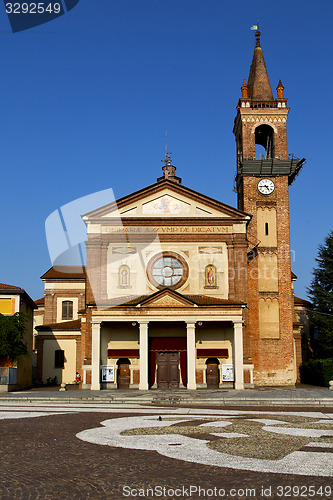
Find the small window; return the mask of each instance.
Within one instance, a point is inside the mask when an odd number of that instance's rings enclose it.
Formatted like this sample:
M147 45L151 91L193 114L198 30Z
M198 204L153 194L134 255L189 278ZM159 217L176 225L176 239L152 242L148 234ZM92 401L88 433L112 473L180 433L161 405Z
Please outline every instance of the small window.
M64 362L65 360L64 355L64 351L62 350L55 350L55 368L64 368Z
M73 319L73 301L63 301L62 304L62 319L70 320Z
M269 226L267 222L265 224L265 235L268 236L269 234Z

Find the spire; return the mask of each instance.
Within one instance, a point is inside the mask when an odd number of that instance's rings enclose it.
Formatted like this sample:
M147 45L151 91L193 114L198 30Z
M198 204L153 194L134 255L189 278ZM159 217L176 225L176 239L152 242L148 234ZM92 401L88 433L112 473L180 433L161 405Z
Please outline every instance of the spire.
M165 158L161 161L165 164L162 168L163 172L163 176L158 178L157 181L159 182L167 179L176 183L181 183L181 178L175 175L176 167L171 164L171 154L166 147L165 154Z
M260 43L260 38L259 23L255 27L256 29L255 34L256 40L256 44L255 48L248 81L248 95L252 100L259 101L272 101L274 100L264 58L263 52Z

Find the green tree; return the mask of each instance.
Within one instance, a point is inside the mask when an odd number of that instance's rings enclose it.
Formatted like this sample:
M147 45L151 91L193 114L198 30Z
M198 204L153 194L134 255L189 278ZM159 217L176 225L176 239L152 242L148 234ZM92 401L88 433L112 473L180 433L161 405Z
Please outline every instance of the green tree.
M23 313L16 313L11 316L5 316L0 313L0 358L8 357L11 361L15 361L20 355L27 355L27 348L22 341L25 332L28 316Z
M318 255L316 259L317 266L313 271L313 277L311 285L308 289L308 294L313 304L312 320L314 328L318 328L318 339L316 343L316 357L321 358L326 358L333 357L333 230L328 234L323 245L319 245L318 250Z

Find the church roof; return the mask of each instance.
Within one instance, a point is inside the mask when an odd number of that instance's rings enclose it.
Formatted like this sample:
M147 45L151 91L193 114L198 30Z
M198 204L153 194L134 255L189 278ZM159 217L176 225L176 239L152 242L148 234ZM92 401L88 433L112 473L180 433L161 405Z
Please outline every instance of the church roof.
M260 43L260 32L256 30L256 38L257 40L255 48L248 81L248 95L252 100L257 101L272 101L274 100L266 66L262 49Z
M294 304L298 306L302 306L304 307L311 308L313 307L311 302L305 299L300 298L295 296L294 299Z
M238 219L250 219L251 215L221 202L208 196L202 194L190 188L189 188L165 178L155 183L123 197L111 203L90 212L89 212L82 217L85 219L92 219L102 217L113 210L121 209L132 203L136 202L152 194L157 194L163 191L167 188L171 193L182 195L188 198L202 203L226 214L230 217Z
M48 324L36 326L36 330L41 331L49 330L66 331L80 331L81 325L81 320L79 319L77 320L67 321L65 322Z
M45 298L43 297L34 301L36 302L35 303L36 305L41 307L45 305Z
M58 266L52 267L45 273L41 277L41 279L64 279L86 280L86 275L85 266L68 266L62 265L64 266Z

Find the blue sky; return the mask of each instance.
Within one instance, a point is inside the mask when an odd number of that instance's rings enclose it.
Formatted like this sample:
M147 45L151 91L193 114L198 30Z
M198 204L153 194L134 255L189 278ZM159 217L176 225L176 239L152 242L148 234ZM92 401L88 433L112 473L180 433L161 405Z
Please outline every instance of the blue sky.
M178 0L80 0L79 4L67 14L42 26L12 34L4 7L0 5L1 70L0 127L1 211L0 282L22 286L35 300L43 296L43 284L40 277L50 266L44 227L45 219L57 208L77 198L112 187L116 199L152 183L161 173L165 129L173 162L184 185L236 207L236 194L232 191L235 168L235 144L232 129L242 82L248 75L254 47L254 35L250 28L260 18L261 40L273 92L281 77L291 110L288 121L288 151L298 157L307 159L307 164L290 189L292 247L295 253L292 269L298 275L296 294L305 298L318 246L331 229L333 171L331 154L332 72L332 3L327 1L301 1L270 3L262 1Z

